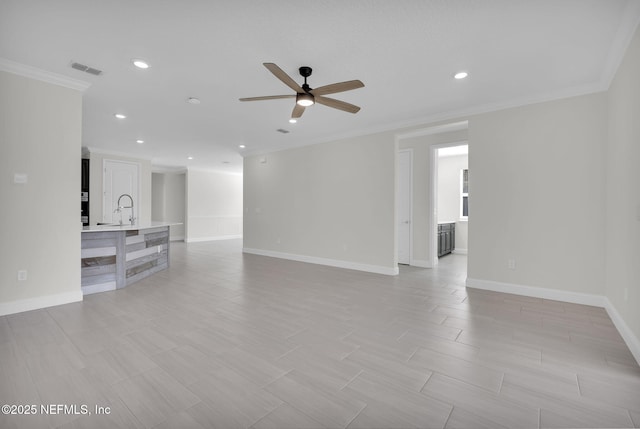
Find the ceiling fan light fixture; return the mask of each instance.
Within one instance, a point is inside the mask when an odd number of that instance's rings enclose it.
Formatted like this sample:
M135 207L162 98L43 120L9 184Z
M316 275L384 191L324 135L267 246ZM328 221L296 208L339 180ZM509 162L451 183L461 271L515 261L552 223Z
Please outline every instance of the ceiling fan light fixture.
M456 73L454 76L455 79L459 80L464 79L467 77L468 77L468 72L464 71L463 71Z
M289 123L295 124L296 122L297 124L297 119L293 118L291 118L290 120L289 118Z
M298 93L296 97L296 103L301 106L306 107L308 107L314 104L315 102L313 95L306 93Z

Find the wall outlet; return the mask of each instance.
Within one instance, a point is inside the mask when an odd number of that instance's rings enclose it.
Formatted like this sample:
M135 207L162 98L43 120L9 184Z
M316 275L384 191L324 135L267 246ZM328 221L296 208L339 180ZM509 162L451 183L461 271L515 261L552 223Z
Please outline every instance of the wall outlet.
M510 259L508 259L508 268L512 270L515 270L516 268L516 260L512 258Z
M17 277L18 281L26 281L27 279L27 270L19 270L17 274Z
M281 244L281 239L279 236L276 240L276 244Z

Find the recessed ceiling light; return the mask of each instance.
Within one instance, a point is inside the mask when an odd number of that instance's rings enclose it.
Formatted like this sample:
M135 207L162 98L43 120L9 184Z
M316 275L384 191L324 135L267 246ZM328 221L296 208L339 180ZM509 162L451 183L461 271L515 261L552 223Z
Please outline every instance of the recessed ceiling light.
M145 69L149 68L149 67L148 63L143 60L139 59L133 59L132 61L135 66L141 69Z
M293 123L291 124L297 123L297 119L293 118L291 118L290 120L289 118L289 123Z
M197 105L201 103L202 102L198 99L199 98L191 97L187 99L187 102L191 104Z
M139 139L135 141L137 142L135 143L142 144L144 143L144 140Z
M126 115L118 113L114 114L115 117L119 119L125 119L126 117Z
M460 80L458 79L463 79L467 77L468 75L468 73L463 71L461 72L459 72L454 75L454 78Z
M238 148L242 149L246 148L246 146L242 144L238 146L240 147Z
M188 156L187 159L189 160L193 160L193 157L192 156Z

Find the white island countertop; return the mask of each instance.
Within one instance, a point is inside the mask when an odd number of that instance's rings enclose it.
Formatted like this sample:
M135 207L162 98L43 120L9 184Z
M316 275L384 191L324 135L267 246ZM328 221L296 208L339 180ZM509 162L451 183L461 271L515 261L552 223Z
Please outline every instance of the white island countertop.
M153 222L149 223L137 224L131 225L130 223L126 223L122 225L116 224L96 225L82 226L82 232L95 232L116 231L139 230L154 228L171 226L176 225L180 225L183 223L175 222Z

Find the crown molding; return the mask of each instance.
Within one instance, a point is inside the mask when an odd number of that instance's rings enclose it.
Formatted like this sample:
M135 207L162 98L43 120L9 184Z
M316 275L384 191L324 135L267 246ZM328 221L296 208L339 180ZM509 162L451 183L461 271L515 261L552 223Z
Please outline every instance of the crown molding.
M469 118L475 116L503 110L576 97L602 92L608 89L601 81L543 93L497 102L456 109L436 114L429 114L404 121L387 123L379 126L353 130L349 132L298 143L273 146L269 148L246 151L242 156L245 157L261 155L319 144L385 133L393 134L392 138L412 136L413 137L452 131L456 131L455 125L447 131L448 122L459 124L468 123ZM459 130L466 129L461 125Z
M173 174L185 174L187 171L187 167L183 166L178 166L160 165L152 164L152 173Z
M142 156L130 153L124 152L106 150L94 147L85 146L82 148L86 148L89 154L89 155L94 154L109 156L114 156L116 157L130 159L139 161L140 160L151 162L153 161L151 157Z
M222 170L214 168L210 168L193 166L190 166L186 168L187 173L192 171L197 172L202 172L219 174L237 176L243 176L243 172L237 172Z
M72 78L59 74L51 72L34 67L15 62L4 58L0 58L0 71L4 71L22 76L64 87L82 92L86 90L90 87L91 83Z
M468 121L466 120L464 121L454 122L440 125L430 126L405 133L396 134L396 140L423 136L430 135L440 134L444 133L457 131L464 130L468 129Z
M601 84L605 89L609 88L625 56L631 42L640 24L640 2L636 1L629 1L626 6L621 25L619 27L613 42L609 50L601 78Z

